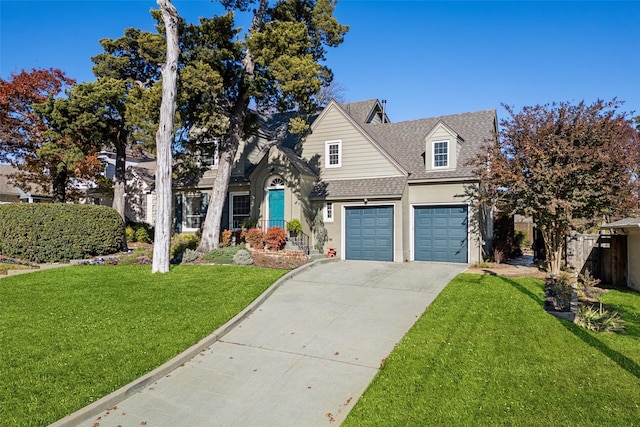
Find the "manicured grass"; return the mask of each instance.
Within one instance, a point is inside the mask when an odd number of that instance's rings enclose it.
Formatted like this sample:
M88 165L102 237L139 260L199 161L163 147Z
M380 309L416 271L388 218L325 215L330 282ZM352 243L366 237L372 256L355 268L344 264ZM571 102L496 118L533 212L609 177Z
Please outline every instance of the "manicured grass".
M39 426L49 424L115 390L158 366L197 342L223 324L245 307L286 271L248 267L188 265L173 267L170 273L151 275L150 265L110 266L99 265L62 268L0 279L0 426Z
M589 332L576 325L552 317L543 311L542 282L534 279L519 279L463 274L450 283L396 348L343 425L348 426L467 426L498 425L527 426L640 426L640 293L611 291L602 298L605 303L620 310L627 324L625 335L606 335Z

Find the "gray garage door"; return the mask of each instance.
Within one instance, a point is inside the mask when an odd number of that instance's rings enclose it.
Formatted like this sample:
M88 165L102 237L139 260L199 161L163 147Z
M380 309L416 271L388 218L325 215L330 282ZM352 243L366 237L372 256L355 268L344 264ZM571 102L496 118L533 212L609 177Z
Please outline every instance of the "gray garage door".
M351 207L345 209L345 228L346 232L345 241L345 258L352 260L364 260L393 261L393 207L389 206L380 207L372 206L365 207Z
M467 256L468 248L468 212L466 206L423 206L414 208L414 259L418 261L433 261L466 263L468 260Z

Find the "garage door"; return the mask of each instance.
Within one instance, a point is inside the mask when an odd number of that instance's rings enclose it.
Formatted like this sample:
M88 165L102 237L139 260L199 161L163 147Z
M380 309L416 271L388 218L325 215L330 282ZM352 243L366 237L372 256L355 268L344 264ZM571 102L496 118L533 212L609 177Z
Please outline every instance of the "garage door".
M364 260L393 261L393 207L389 206L380 207L372 206L365 207L351 207L345 209L345 258L352 260Z
M433 261L466 263L468 260L467 256L468 248L468 214L466 206L423 206L414 208L414 259L418 261Z

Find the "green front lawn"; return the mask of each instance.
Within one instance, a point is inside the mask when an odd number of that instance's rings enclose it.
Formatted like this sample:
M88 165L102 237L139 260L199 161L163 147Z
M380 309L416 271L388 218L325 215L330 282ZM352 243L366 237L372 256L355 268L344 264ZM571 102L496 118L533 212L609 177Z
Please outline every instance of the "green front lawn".
M150 371L199 341L238 313L287 271L249 267L188 265L173 267L169 274L150 274L150 265L68 267L0 279L0 426L40 426L49 424L113 391Z
M348 417L343 426L471 426L494 425L529 426L640 426L640 293L611 291L600 298L607 304L617 308L628 325L625 335L591 333L576 325L556 319L544 312L542 282L534 279L513 279L489 276L462 274L449 284L397 347Z

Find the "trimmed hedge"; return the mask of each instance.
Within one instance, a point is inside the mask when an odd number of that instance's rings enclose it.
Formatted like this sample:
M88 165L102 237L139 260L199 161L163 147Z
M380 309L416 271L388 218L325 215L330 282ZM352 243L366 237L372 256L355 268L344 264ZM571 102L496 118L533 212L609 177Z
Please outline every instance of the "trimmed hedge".
M57 262L115 253L121 250L124 240L124 223L119 214L111 208L103 206L56 203L48 204L33 204L14 203L0 205L0 254L36 262Z

